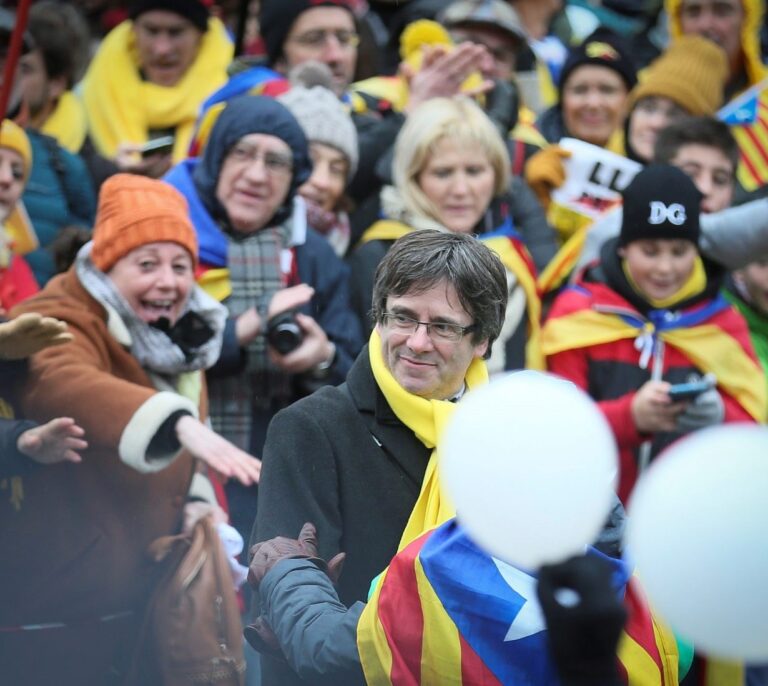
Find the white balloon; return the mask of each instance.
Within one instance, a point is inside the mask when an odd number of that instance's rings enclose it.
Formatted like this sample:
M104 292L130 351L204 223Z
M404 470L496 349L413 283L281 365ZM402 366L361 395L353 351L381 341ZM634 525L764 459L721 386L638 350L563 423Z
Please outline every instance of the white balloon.
M473 539L494 556L519 567L531 569L583 552L584 546L593 542L601 530L615 501L614 493L617 470L617 450L611 429L593 401L573 384L549 374L527 371L495 378L490 384L471 393L459 403L441 441L439 466L442 484L455 506L458 518Z
M638 482L629 504L626 549L636 564L636 570L654 607L673 628L704 652L714 656L751 661L768 661L768 429L757 425L732 424L700 431L677 443L657 459Z

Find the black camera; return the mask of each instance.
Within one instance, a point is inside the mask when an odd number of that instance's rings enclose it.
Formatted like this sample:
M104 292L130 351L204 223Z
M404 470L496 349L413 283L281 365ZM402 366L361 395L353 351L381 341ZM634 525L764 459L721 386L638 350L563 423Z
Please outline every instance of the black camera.
M289 310L275 315L268 320L266 336L269 345L282 355L286 355L300 346L303 341L303 332L296 320L294 311Z

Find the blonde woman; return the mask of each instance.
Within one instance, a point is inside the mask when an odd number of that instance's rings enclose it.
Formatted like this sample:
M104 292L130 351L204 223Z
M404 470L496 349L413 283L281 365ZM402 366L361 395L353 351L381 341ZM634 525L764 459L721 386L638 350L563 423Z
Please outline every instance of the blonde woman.
M491 353L490 366L496 370L540 365L536 346L526 344L536 338L540 305L534 283L536 268L532 254L537 255L536 264L544 263L554 252L554 239L529 189L518 179L511 179L507 146L487 116L468 98L433 98L410 114L396 141L392 172L394 185L383 188L380 199L383 218L372 225L364 234L350 259L353 305L365 328L369 331L372 285L376 267L396 239L412 231L426 229L480 235L499 254L507 267L510 297L504 331Z

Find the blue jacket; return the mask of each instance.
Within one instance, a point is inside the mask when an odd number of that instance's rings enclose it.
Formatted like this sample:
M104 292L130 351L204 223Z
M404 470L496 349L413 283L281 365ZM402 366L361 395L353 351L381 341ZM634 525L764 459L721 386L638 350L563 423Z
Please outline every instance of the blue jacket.
M314 288L315 292L310 302L299 309L304 313L313 317L338 349L328 382L335 384L343 381L363 343L359 325L350 305L348 268L336 255L326 240L308 227L305 242L294 247L295 260L300 283L305 283ZM178 189L188 201L192 222L198 235L200 263L212 267L226 267L227 247L227 237L202 203L192 180L192 174L198 161L191 158L174 167L163 179ZM225 335L224 347L221 360L213 371L221 373L233 371L231 363L235 355L240 359L233 328L229 326Z
M22 199L33 225L40 244L39 248L25 256L41 288L55 273L53 255L46 248L55 239L62 228L73 225L90 229L94 223L96 208L96 197L91 177L82 158L64 149L52 138L34 130L26 129L31 144L33 162L30 175Z

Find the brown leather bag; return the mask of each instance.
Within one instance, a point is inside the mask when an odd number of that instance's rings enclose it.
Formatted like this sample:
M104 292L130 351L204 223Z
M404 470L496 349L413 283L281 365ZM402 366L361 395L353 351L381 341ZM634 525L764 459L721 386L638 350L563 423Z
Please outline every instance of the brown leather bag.
M242 686L244 678L243 636L238 605L230 571L224 550L210 515L199 519L190 534L163 537L155 540L150 546L148 552L152 560L162 567L162 575L148 605L129 684L161 684L165 686L187 686L191 684L215 684L219 686Z

